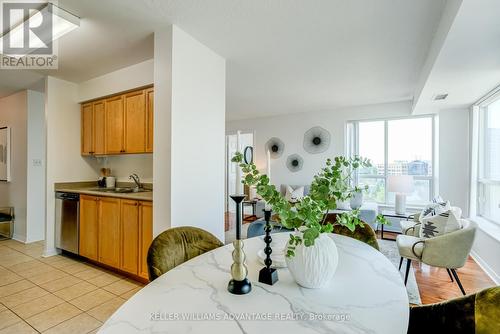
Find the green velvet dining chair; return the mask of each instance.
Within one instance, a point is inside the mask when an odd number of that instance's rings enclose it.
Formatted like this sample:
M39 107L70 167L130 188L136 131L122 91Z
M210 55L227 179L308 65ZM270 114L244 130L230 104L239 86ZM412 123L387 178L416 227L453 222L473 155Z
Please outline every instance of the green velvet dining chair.
M483 290L477 293L439 303L420 306L414 306L410 308L410 314L408 334L437 333L490 334L500 333L500 287L498 286Z
M378 250L380 250L376 234L369 224L365 223L363 226L357 226L354 232L350 230L346 227L341 225L334 225L333 233L342 235L350 237L356 239L365 243L369 245ZM326 216L325 223L329 222L333 224L337 221L337 215L339 215L335 213L331 213Z
M150 282L154 280L163 274L181 264L197 256L219 247L223 246L223 243L210 233L202 229L195 227L186 226L184 227L178 227L169 229L163 232L154 239L148 251L147 262Z

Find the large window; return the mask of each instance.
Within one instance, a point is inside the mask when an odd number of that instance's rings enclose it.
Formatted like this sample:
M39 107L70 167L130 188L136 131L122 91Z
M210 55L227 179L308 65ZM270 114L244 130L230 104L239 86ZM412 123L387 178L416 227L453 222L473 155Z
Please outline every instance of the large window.
M387 191L386 185L388 175L414 175L414 192L408 195L407 202L411 205L422 205L429 202L433 196L434 182L433 162L434 118L430 115L425 117L384 120L350 122L348 126L349 132L348 140L353 141L349 145L352 154L359 155L370 159L373 166L359 171L356 179L358 186L368 186L368 190L365 194L366 198L382 204L393 205L395 200L395 194Z
M481 106L479 110L479 145L477 202L478 214L489 220L500 223L500 96L491 102Z

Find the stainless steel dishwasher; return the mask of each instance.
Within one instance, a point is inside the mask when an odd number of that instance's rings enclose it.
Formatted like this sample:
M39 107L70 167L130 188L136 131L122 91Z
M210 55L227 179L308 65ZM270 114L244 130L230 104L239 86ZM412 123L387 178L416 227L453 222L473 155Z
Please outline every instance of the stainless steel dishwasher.
M58 249L64 250L75 254L79 254L79 201L80 197L79 194L74 193L56 192L55 199L56 197L56 211L55 242Z

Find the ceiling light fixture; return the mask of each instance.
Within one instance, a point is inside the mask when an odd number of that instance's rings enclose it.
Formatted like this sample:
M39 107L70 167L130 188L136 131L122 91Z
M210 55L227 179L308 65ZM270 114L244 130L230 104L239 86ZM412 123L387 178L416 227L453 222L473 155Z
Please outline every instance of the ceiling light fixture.
M27 42L24 39L24 31L26 26L30 28L29 34L29 51L14 55L8 54L10 56L14 56L18 57L27 55L35 50L47 47L47 42L51 43L68 33L74 30L80 26L80 18L57 6L51 3L47 3L44 7L39 10L33 10L31 15L26 19L5 33L0 39L1 45L1 53L5 54L5 44L8 40L10 45L19 48L25 46ZM51 26L47 24L43 24L44 17L51 16ZM37 27L36 36L30 29L34 27Z

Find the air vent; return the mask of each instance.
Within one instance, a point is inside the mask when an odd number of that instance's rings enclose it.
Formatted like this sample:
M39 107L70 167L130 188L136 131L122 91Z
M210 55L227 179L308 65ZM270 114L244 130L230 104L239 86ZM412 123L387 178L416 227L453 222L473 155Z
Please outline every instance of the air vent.
M434 99L432 100L437 101L445 100L448 96L448 94L437 94L439 95L435 95Z

